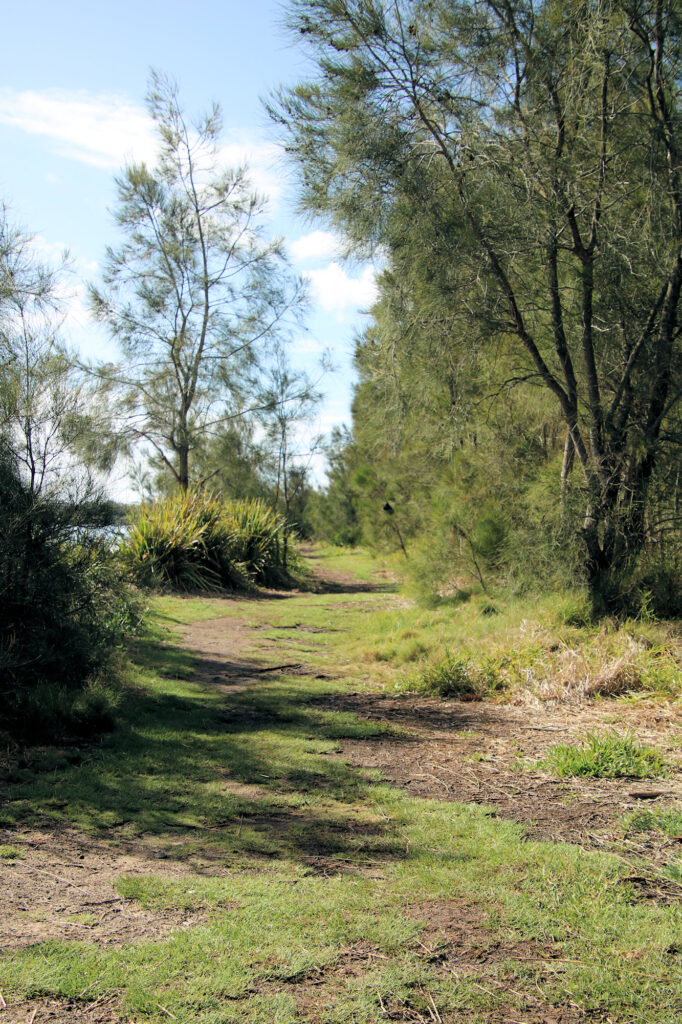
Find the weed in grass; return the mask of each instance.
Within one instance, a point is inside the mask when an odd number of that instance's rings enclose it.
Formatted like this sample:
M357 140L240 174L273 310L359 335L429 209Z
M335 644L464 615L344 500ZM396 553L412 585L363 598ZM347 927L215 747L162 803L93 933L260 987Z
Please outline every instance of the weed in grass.
M630 778L643 778L656 777L667 774L668 767L662 755L653 748L639 744L631 735L613 731L601 734L589 733L581 744L559 744L550 748L546 758L539 762L539 766L548 768L559 777Z
M3 844L0 847L0 860L12 861L21 858L21 851L13 845Z

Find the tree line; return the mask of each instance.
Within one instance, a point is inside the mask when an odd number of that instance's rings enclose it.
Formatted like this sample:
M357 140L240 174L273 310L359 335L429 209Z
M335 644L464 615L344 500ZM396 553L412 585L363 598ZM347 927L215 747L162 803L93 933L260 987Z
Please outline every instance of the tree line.
M298 168L301 207L339 228L354 251L377 256L383 267L371 326L357 344L358 385L347 479L358 506L391 495L413 535L435 530L450 562L513 577L534 575L541 586L553 577L586 584L596 606L613 610L651 599L679 608L679 480L681 371L680 290L682 283L682 144L680 6L670 0L350 0L293 0L288 23L315 67L310 79L280 93L269 104ZM365 533L380 529L375 513L364 517Z

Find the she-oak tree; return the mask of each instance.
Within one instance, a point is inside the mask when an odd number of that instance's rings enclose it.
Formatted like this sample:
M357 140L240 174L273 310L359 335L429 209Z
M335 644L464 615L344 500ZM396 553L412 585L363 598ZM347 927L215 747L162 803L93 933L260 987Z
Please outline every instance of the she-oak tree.
M567 433L563 471L556 487L582 493L583 512L578 528L584 552L584 571L593 593L610 601L618 587L618 578L645 542L652 484L661 464L679 463L682 356L680 345L680 294L682 283L682 11L674 0L292 0L289 22L318 66L318 78L283 93L270 105L300 170L303 207L336 222L359 247L381 246L394 276L414 257L451 262L443 307L451 315L453 347L498 338L517 362L513 379L498 384L542 387L560 412ZM415 231L403 229L406 217L425 226L418 254L412 249Z
M191 453L206 443L220 426L258 406L257 385L259 364L270 343L281 335L304 301L301 283L290 272L279 242L263 242L260 225L264 202L250 188L245 168L224 170L220 166L221 110L216 106L194 127L185 120L174 83L153 72L147 103L158 133L160 147L157 165L130 164L117 179L118 202L115 215L125 241L107 249L101 287L90 286L90 302L96 318L105 324L125 355L120 365L107 364L96 371L113 402L115 429L124 449L142 441L158 466L169 471L179 487L186 490L192 479Z

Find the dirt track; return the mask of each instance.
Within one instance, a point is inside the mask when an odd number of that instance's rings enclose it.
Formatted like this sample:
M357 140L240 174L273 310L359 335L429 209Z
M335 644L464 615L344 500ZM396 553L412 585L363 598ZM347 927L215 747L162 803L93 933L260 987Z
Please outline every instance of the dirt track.
M358 716L401 726L397 734L342 742L342 758L356 767L379 769L387 779L418 797L481 803L495 814L521 822L533 837L579 843L584 847L613 849L625 857L644 855L655 869L678 858L682 841L641 841L623 834L622 819L628 811L646 804L682 806L682 784L675 777L655 787L621 780L556 780L536 770L518 769L521 762L538 758L554 742L612 722L614 705L607 701L582 707L533 709L525 706L388 696L370 685L364 690L320 698L320 707L354 712ZM152 840L114 843L89 838L70 830L43 827L22 832L22 859L14 864L0 861L0 879L5 903L0 920L0 946L22 946L50 939L86 938L103 946L153 938L200 923L202 916L184 912L143 911L137 902L120 897L112 883L123 874L181 875L191 870L187 863L158 853ZM219 618L193 624L184 631L184 644L197 656L196 681L234 696L260 680L267 669L253 654L255 630L242 618ZM0 1024L62 1024L75 1019L94 1024L116 1020L115 1004L105 998L89 1005L86 994L78 1006L45 999L26 1001L0 1011ZM618 728L629 728L663 750L677 752L675 716L661 704L644 703L618 706ZM433 924L439 943L446 942L449 957L459 954L475 963L482 947L477 938L481 925L473 908L467 917L460 905L442 908L441 918ZM288 674L318 674L314 651L317 632L306 628L303 611L300 626L312 651L306 663L297 658L283 670ZM679 899L679 887L648 879L643 895L658 899ZM326 583L336 593L372 589L338 573ZM558 1013L540 1006L535 1021L577 1021L570 1007ZM324 862L324 849L311 849L309 863ZM12 833L0 831L0 842L12 843ZM270 655L275 648L261 642L260 651ZM389 1012L386 1019L406 1020ZM651 789L661 792L651 799Z

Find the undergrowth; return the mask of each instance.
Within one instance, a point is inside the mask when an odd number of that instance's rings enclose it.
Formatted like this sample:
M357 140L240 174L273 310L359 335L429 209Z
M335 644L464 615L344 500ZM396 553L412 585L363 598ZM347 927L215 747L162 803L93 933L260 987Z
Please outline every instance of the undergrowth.
M404 600L401 607L377 611L368 617L354 647L358 658L373 664L373 674L389 686L405 691L429 692L442 696L506 694L528 702L576 702L646 693L661 699L680 696L682 692L682 638L678 623L612 619L591 621L582 595L569 593L530 600L498 593L493 603L483 594L472 593L454 603L442 600L434 607Z

